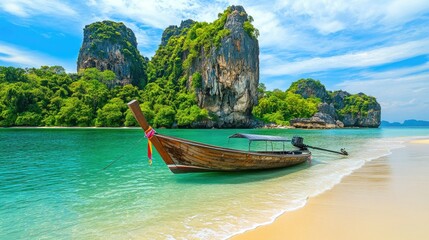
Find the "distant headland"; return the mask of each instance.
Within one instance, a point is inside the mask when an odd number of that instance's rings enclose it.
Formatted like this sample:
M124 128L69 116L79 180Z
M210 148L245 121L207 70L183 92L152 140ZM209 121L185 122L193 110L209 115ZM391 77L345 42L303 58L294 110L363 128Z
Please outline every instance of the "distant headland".
M429 126L429 121L411 119L407 120L406 120L402 123L397 122L381 121L381 127L404 127L425 126Z

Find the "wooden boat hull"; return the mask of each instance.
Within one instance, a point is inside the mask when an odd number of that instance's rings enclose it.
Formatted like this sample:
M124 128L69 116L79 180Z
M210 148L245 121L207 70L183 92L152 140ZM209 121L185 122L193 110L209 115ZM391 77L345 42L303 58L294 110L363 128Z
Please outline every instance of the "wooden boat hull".
M174 163L166 163L170 170L174 173L204 172L211 171L242 171L281 168L295 165L310 160L312 154L308 151L293 151L255 152L243 151L213 146L177 138L156 134L155 136L171 159Z
M149 126L141 110L137 101L133 99L128 105L139 124L145 132L146 137L148 137L153 144L164 161L173 173L205 172L210 171L237 171L256 170L280 168L295 165L310 160L312 154L308 151L282 151L260 152L243 151L219 147L158 134Z

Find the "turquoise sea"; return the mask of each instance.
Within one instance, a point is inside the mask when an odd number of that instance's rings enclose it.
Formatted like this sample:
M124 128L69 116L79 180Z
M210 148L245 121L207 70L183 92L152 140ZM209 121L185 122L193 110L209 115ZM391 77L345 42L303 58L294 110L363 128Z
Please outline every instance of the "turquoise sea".
M237 132L287 136L303 136L306 144L338 150L343 147L350 153L349 157L313 150L312 162L281 170L234 173L205 173L176 175L171 173L155 150L153 166L148 165L144 133L139 129L19 129L0 129L0 239L223 239L256 226L272 222L278 215L304 206L307 199L331 188L346 175L361 167L366 162L390 154L392 149L404 146L403 142L412 138L429 137L429 128L401 128L310 130L283 129L173 130L161 129L157 132L205 143L247 150L247 142L243 139L232 139L228 141L228 136ZM253 144L252 148L265 148L265 144ZM112 166L102 170L113 161Z

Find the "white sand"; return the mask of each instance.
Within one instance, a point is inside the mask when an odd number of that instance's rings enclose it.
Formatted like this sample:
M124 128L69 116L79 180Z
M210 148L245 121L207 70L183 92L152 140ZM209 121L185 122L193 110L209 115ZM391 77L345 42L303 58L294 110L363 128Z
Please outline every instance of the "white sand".
M429 144L429 139L412 141L406 148L394 150L393 154L368 163L363 167L345 178L332 189L320 195L310 199L306 206L296 211L283 214L273 223L244 233L233 237L234 240L243 239L249 240L258 239L363 239L369 240L374 239L409 239L420 240L429 239Z

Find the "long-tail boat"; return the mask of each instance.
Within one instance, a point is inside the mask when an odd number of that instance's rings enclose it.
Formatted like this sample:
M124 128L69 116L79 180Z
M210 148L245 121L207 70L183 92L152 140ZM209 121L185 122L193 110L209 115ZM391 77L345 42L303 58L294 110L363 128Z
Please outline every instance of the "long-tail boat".
M244 151L214 146L160 134L155 132L153 128L149 126L143 114L137 101L133 99L128 105L135 117L137 121L144 131L147 138L153 144L160 155L169 168L174 173L204 172L211 171L237 171L256 170L280 168L296 165L302 163L311 159L311 153L306 147L302 147L298 150L286 151L284 149L280 151L250 151L250 144L254 141L279 142L288 142L292 141L282 137L250 134L234 134L229 138L247 138L249 141L249 151Z

